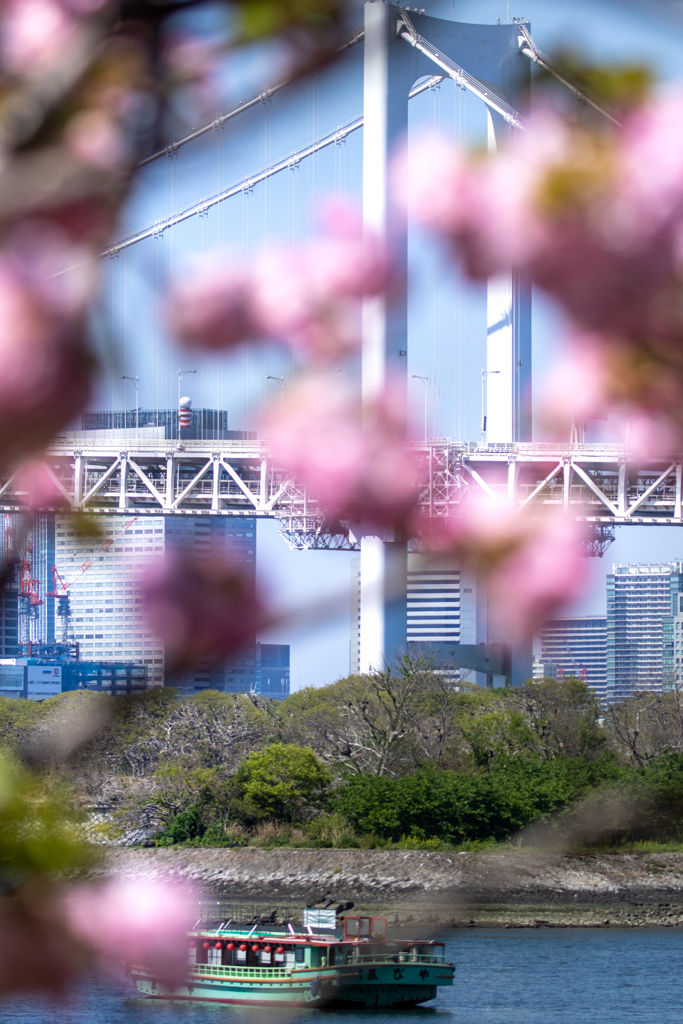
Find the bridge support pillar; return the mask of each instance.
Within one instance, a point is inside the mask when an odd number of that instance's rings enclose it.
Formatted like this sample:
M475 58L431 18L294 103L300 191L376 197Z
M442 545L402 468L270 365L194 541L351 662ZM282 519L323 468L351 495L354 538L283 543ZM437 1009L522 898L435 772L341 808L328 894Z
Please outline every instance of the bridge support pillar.
M370 2L365 4L363 191L363 213L366 229L390 245L400 278L407 268L407 244L405 227L394 209L389 215L389 164L392 149L407 131L409 90L411 86L410 49L397 38L397 9L391 4ZM362 673L384 668L406 649L407 635L406 610L407 566L407 544L373 535L371 529L361 528L360 666ZM388 303L383 296L366 299L363 309L362 393L364 402L370 402L382 393L387 378L401 382L404 391L407 377L407 299L403 297Z
M419 78L434 73L434 55L402 39L399 32L399 9L390 2L365 2L364 10L363 216L367 230L389 243L399 279L407 278L407 233L399 211L389 207L389 164L392 147L407 135L409 91ZM523 280L511 275L490 287L487 366L501 372L489 375L489 416L494 416L488 435L493 440L510 441L530 439L530 288ZM406 598L407 546L397 539L386 541L361 524L361 671L380 668L393 660L407 645ZM448 21L410 12L415 31L458 65L508 102L525 102L530 80L529 60L520 53L517 25L478 25ZM407 377L407 300L405 295L388 303L382 296L365 301L363 311L362 391L365 402L380 394L388 377L402 381L404 394ZM492 135L507 130L494 121ZM490 390L494 380L498 388L494 399Z

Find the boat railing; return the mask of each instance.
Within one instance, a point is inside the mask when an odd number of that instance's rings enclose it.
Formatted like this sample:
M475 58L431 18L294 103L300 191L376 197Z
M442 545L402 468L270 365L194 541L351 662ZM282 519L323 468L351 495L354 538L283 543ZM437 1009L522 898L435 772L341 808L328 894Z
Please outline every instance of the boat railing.
M266 979L279 979L289 978L290 968L255 967L227 966L217 966L205 964L192 964L191 969L192 975L219 977Z
M445 963L445 955L421 955L400 951L392 954L377 954L359 955L353 954L348 958L347 963L359 964L366 963L402 963L441 964Z

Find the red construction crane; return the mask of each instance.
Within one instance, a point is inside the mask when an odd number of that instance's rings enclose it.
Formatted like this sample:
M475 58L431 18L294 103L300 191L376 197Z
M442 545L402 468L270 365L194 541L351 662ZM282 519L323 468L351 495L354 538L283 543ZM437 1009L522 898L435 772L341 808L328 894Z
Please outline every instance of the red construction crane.
M21 640L25 643L30 640L30 621L37 618L38 608L44 602L40 599L38 591L40 580L32 576L32 547L29 541L26 546L23 559L20 563L19 570L20 579L19 602L22 614Z

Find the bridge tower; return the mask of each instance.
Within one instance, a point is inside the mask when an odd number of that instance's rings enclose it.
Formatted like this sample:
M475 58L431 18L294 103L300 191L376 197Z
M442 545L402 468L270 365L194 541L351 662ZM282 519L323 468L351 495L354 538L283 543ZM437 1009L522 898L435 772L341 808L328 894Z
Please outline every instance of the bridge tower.
M504 112L526 105L530 88L530 62L522 53L517 25L477 25L443 20L403 10L383 0L365 2L364 43L363 215L366 226L391 245L400 275L407 276L407 229L396 209L390 209L388 190L389 163L394 146L408 135L408 93L418 78L435 73L435 65L457 80L460 71L488 98L489 144L494 148L512 128ZM487 369L495 372L488 375L489 442L531 441L531 294L529 284L516 275L505 274L488 283ZM362 522L354 532L360 537L361 610L360 615L360 671L381 667L406 648L407 537L380 535ZM407 382L407 300L375 297L366 300L363 311L362 387L364 400L372 399L379 392L388 376ZM531 649L525 645L523 649L513 648L511 678L517 684L531 675ZM510 637L489 635L481 640L510 643Z

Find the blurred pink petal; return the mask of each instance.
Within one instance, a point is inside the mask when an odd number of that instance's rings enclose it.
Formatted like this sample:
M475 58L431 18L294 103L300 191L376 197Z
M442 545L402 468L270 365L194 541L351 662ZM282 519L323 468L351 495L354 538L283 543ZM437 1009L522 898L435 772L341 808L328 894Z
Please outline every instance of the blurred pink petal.
M360 343L360 300L367 295L375 295L387 288L391 278L391 269L385 250L376 239L362 232L357 211L339 205L328 214L328 230L324 236L310 243L269 248L251 264L214 266L178 284L171 295L169 322L179 337L188 344L218 349L231 347L244 341L268 338L281 341L310 358L325 362L357 350Z
M585 527L559 510L520 510L502 502L469 498L463 501L459 514L443 519L424 520L420 527L431 550L450 552L488 581L489 612L491 620L520 639L529 636L545 617L551 616L582 593L587 581L587 569L581 546Z
M114 118L100 110L83 110L74 115L67 124L64 135L65 141L70 150L84 163L103 170L115 169L124 162L129 153L123 133Z
M495 157L464 157L447 142L430 140L415 144L394 172L399 196L410 212L455 245L472 277L481 279L511 267L520 268L561 302L577 325L640 340L653 333L679 344L683 328L678 302L680 227L683 212L683 95L680 89L667 92L630 117L622 132L594 134L566 123L552 111L542 110L532 115L526 131L514 133Z
M423 225L444 234L459 234L467 217L467 189L469 169L463 150L444 136L434 133L426 133L413 140L410 145L404 144L397 154L392 167L393 194L397 202Z
M7 69L18 74L33 74L43 66L51 65L75 39L78 21L73 12L68 10L67 5L57 0L6 0L0 18L0 30L2 62Z
M167 882L119 878L97 885L82 885L74 888L65 899L66 919L75 936L92 947L102 961L141 964L152 970L160 980L171 985L181 983L187 972L187 933L195 924L197 907L196 898L188 888Z
M594 418L603 418L607 415L608 405L612 398L611 391L610 368L606 360L602 338L582 336L569 344L558 358L554 360L539 389L539 415L541 422L557 436L568 442L571 428Z
M630 462L646 462L653 457L670 457L680 450L682 438L680 428L661 413L634 408L623 410L618 418L622 420L623 425L624 441L628 448Z
M30 509L35 510L63 505L67 503L64 493L59 487L54 477L44 462L37 460L31 460L20 467L14 477L12 489Z
M556 615L568 604L581 596L588 583L588 561L583 555L581 545L585 532L584 526L571 517L558 512L534 517L533 529L518 550L508 558L503 560L490 577L488 594L490 615L515 637L527 637L532 635L546 618Z
M151 628L164 643L167 661L172 668L191 667L204 657L217 662L254 641L255 631L265 623L265 612L251 580L240 564L216 549L206 563L198 561L193 554L177 549L168 552L164 559L149 567L144 584L146 618Z
M198 346L213 349L230 349L246 341L256 339L264 333L253 311L252 285L248 270L233 264L226 264L220 267L215 266L177 284L170 297L167 319L170 326L182 341L191 346Z
M417 501L418 468L414 456L405 446L406 435L405 404L399 388L388 387L378 400L364 407L342 388L322 379L313 378L306 381L287 397L284 408L265 422L264 432L271 439L273 456L277 464L291 473L299 484L306 487L330 515L360 517L380 527L404 522L411 513Z
M51 296L41 293L31 280L21 278L7 256L0 255L0 318L3 328L0 338L0 439L2 443L2 459L13 459L40 449L82 409L88 398L92 363L82 340L80 319L63 315L52 307Z

